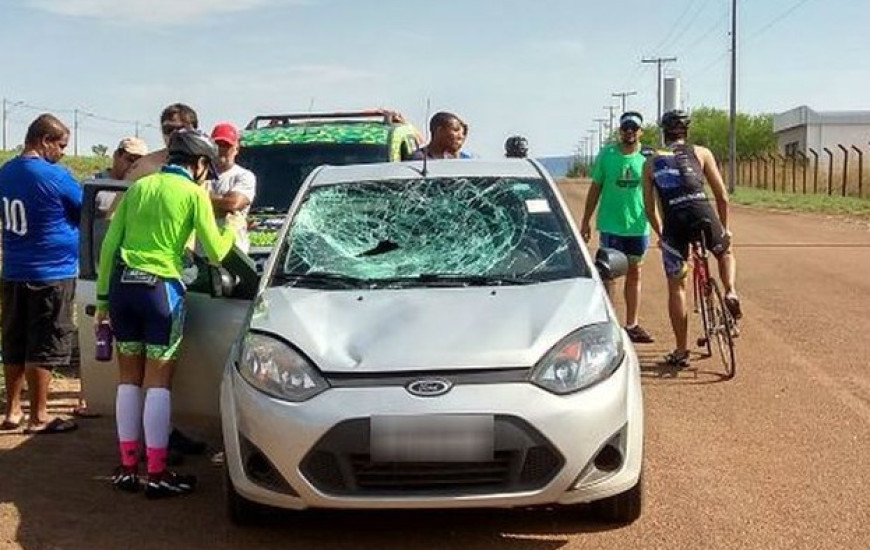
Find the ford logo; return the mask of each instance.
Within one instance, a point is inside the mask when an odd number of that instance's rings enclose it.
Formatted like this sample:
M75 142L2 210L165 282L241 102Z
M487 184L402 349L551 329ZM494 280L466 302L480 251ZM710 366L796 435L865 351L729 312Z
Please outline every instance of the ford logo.
M410 382L406 387L407 391L415 396L424 397L433 397L443 395L450 391L453 385L450 381L440 378L433 378L431 379L421 379Z

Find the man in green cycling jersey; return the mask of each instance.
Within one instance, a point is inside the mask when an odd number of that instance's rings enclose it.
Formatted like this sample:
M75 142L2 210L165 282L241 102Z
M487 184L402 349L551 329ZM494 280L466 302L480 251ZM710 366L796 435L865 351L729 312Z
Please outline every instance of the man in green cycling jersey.
M200 184L213 172L218 150L211 138L196 130L181 129L169 137L167 163L161 171L136 181L121 199L102 245L97 287L98 323L110 319L117 343L120 374L116 405L116 419L122 462L112 480L117 489L133 492L139 489L137 470L139 445L143 426L146 447L148 480L144 491L147 498L161 498L189 493L195 487L196 477L173 473L166 469L170 428L171 399L170 388L181 340L185 289L181 281L182 264L188 239L195 232L208 258L218 263L232 248L238 224L244 221L237 216L228 216L224 229L218 228L208 193Z

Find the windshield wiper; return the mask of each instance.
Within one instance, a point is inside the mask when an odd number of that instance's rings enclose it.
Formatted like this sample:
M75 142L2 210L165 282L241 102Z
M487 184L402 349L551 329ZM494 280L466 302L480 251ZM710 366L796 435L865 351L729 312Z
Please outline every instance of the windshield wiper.
M445 287L496 286L509 286L535 284L540 281L529 278L507 275L475 275L453 274L421 274L415 277L407 277L387 279L378 279L371 282L376 284L391 283L418 286Z
M318 272L310 272L308 273L293 273L283 274L275 277L285 286L313 285L349 289L371 288L373 281L334 273Z

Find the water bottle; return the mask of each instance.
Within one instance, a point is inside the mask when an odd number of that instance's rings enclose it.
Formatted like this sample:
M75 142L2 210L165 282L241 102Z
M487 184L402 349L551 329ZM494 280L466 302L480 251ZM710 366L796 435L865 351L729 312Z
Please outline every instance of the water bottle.
M111 361L112 357L113 339L113 333L110 324L107 322L100 322L96 328L96 345L95 360L104 362Z

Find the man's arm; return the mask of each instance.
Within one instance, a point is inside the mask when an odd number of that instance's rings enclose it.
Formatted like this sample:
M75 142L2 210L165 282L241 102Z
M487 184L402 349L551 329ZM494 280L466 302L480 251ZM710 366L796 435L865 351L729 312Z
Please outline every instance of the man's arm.
M216 214L220 216L227 214L227 213L240 211L251 204L251 200L244 194L236 191L231 191L222 195L211 193L210 198Z
M710 186L715 199L716 207L719 218L724 230L729 232L728 217L728 211L729 199L726 187L715 160L714 156L710 150L704 147L699 146L695 146L695 152L697 157L701 160L704 173L706 180Z
M591 218L597 207L600 199L604 177L603 168L600 161L601 155L600 152L594 161L591 175L592 183L588 192L583 215L581 222L581 237L588 242L591 237Z
M662 231L662 224L658 209L653 177L652 159L647 159L644 165L642 177L643 192L645 213L651 227L657 236L661 239Z

